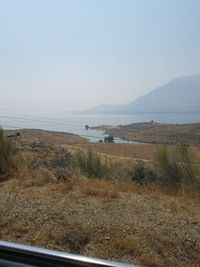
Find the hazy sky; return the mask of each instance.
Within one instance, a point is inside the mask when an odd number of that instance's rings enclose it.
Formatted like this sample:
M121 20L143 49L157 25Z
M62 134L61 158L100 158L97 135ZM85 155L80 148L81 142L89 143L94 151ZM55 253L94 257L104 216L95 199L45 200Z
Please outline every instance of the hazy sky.
M105 103L116 104L124 104L132 101L137 97L166 82L178 76L200 73L200 0L194 0L47 0L0 0L0 108L68 110L83 109Z

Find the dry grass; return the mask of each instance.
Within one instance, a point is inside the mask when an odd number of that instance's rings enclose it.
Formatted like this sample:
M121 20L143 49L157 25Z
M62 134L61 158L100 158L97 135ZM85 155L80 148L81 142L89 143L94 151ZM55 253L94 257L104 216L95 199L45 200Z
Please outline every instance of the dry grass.
M3 183L0 189L1 202L0 207L1 212L0 223L0 238L17 242L34 245L91 256L139 264L146 266L195 266L199 260L200 245L198 235L200 225L199 208L199 197L182 192L175 195L171 192L163 191L158 187L136 186L130 183L122 183L118 181L91 180L83 176L77 175L64 182L58 183L49 183L45 185L34 187L25 187L14 179Z
M186 124L162 124L143 122L145 123L136 123L128 125L119 126L106 131L106 133L115 136L127 138L131 140L142 142L151 143L179 144L182 143L190 145L199 146L200 123Z
M156 260L155 256L147 254L145 255L143 255L140 259L140 264L144 266L153 267L157 267L158 265L156 261Z
M152 160L154 159L154 155L157 149L155 145L145 144L130 144L132 145L124 144L117 144L99 143L94 143L90 145L93 151L99 152L102 153L109 155L128 158L144 159L148 160ZM78 146L86 149L87 148L87 144L81 144L83 145L80 145Z
M49 170L41 166L37 168L34 167L36 160L38 157L38 155L29 151L27 152L21 152L17 154L13 157L13 163L15 167L14 176L15 181L24 187L39 187L44 186L49 183L55 182L57 180L53 173Z
M44 168L38 160L38 154L42 157L54 157L54 150L48 146L43 148L46 152L23 152L15 159L17 167L13 179L0 183L0 239L5 240L85 255L153 267L154 266L198 266L200 259L200 241L199 237L200 221L200 208L199 195L185 189L174 190L167 188L163 188L147 185L136 185L127 181L95 179L89 179L79 173L73 174L65 180L55 181L52 171ZM115 152L110 147L110 154L117 153L117 146L113 145ZM110 145L106 143L105 149L108 154ZM144 151L140 154L145 153L145 146L141 145ZM96 144L97 149L103 144ZM130 151L135 147L131 145ZM123 150L123 146L118 147Z
M129 160L133 159L145 161L154 161L156 152L161 148L162 148L162 145L157 144L118 144L98 143L94 143L89 145L92 149L92 150L106 155L114 161L118 159L119 162L124 160ZM189 150L191 154L193 154L194 157L197 161L200 160L200 149L196 147L190 147ZM74 152L73 151L79 148L82 148L86 150L88 146L88 144L81 144L71 148L72 153ZM176 149L176 146L169 145L168 148L172 151ZM114 157L112 156L116 156L116 158Z
M51 240L55 240L56 244L60 246L64 246L68 248L69 251L73 253L80 254L81 250L91 241L91 232L89 232L87 228L84 228L81 224L73 225L67 224L65 227L65 231L62 232L58 231L55 229L49 233L49 237Z
M118 237L114 240L113 245L119 252L120 253L130 254L133 255L137 255L141 253L140 249L140 245L137 241L130 237L124 237L120 236L122 237Z
M15 134L18 132L20 132L22 140L23 141L30 142L34 141L37 142L42 142L48 144L55 144L59 145L63 144L73 144L84 143L88 142L83 138L77 135L69 133L55 132L42 130L30 129L23 129L19 131L19 130L6 131L6 134L9 135Z
M94 180L86 178L85 176L74 176L76 177L71 177L67 182L63 183L63 187L59 187L59 192L66 194L74 190L78 190L80 195L84 197L91 197L110 198L112 199L120 197L120 192L132 192L135 190L135 186L133 184L129 183L120 183L118 182L99 179L94 179Z

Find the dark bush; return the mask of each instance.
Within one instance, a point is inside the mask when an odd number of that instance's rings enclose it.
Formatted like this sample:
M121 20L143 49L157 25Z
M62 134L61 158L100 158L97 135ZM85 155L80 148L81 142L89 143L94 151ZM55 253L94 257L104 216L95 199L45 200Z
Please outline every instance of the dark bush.
M132 180L138 183L153 183L158 180L158 176L157 175L151 168L145 167L143 163L141 162L137 165L136 165L134 169L129 172L129 174Z
M110 136L106 136L104 139L104 142L109 143L114 143L114 139L112 135L108 135Z
M163 146L162 148L157 151L156 155L157 169L159 173L160 180L162 184L171 186L180 187L184 187L191 188L195 190L200 190L200 172L198 166L198 164L194 164L192 157L189 151L188 146L184 145L180 145L174 150L170 150L167 146Z
M0 175L5 175L9 174L12 170L13 165L12 162L12 156L15 150L13 145L10 140L7 139L4 135L3 129L0 129Z
M91 148L88 148L87 153L85 153L81 150L78 150L73 160L72 161L72 168L74 169L78 169L83 172L83 173L89 177L93 178L97 178L108 177L109 175L110 169L107 163L105 163L103 164L99 155L91 150Z

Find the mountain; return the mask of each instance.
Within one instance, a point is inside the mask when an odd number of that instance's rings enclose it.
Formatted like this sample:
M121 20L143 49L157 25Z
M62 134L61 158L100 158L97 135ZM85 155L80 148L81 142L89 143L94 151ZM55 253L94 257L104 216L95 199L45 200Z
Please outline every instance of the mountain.
M172 112L193 111L200 110L200 74L197 75L180 77L173 80L162 86L158 87L146 94L138 98L134 101L128 104L123 106L103 105L99 106L95 108L89 109L85 112L92 113L124 113L147 112Z
M137 99L124 107L123 112L130 113L138 111L147 111L158 112L178 111L193 110L200 107L200 74L198 75L188 76L177 78L162 86L157 88L142 96Z

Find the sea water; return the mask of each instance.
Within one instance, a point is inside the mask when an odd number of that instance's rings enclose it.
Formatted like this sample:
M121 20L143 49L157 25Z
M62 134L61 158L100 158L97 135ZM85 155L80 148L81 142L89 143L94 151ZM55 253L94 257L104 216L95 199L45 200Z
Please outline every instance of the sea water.
M109 125L113 126L130 124L137 122L145 122L152 121L160 123L191 123L200 122L200 113L182 113L184 112L174 113L169 112L167 113L141 113L143 112L132 114L88 114L65 111L43 111L21 110L0 110L0 125L5 129L39 129L64 132L76 134L86 138L90 141L95 142L104 139L105 136L103 131L92 130L90 129L86 130L85 125L91 127L105 125ZM115 142L120 143L126 143L128 142L119 138L115 138Z

